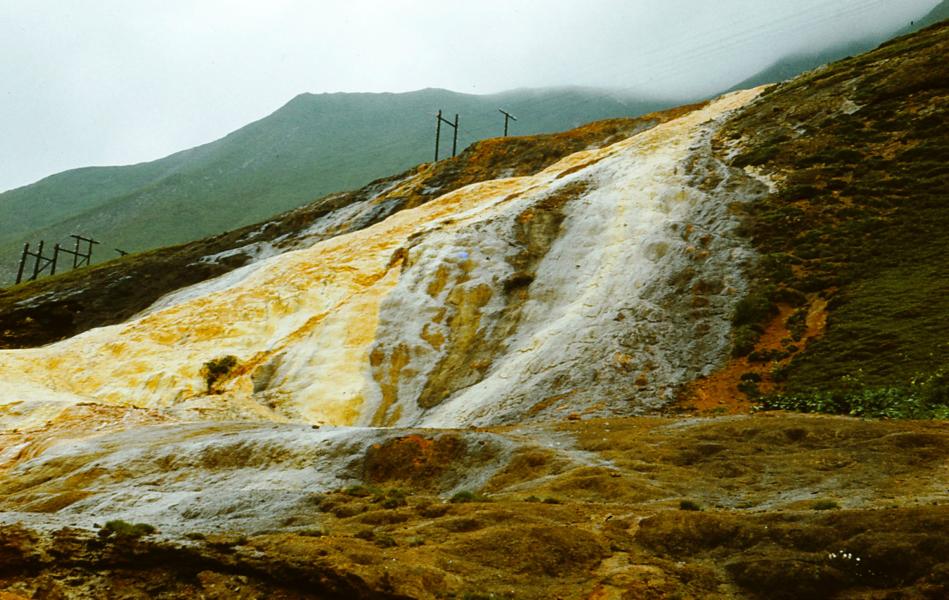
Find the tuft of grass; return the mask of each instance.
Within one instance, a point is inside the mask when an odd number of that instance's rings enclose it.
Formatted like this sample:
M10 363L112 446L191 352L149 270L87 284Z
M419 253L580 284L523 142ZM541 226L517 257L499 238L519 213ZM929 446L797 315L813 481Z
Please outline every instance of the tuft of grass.
M820 500L813 503L811 507L813 511L814 510L818 511L839 509L840 508L839 504L835 501L831 500Z

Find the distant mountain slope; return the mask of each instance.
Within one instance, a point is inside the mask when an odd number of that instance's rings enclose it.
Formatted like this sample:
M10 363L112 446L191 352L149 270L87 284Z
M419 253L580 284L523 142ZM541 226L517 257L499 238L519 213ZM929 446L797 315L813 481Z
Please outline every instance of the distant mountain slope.
M147 163L118 167L84 168L57 174L34 184L0 194L0 281L8 284L23 242L45 239L49 246L75 232L90 235L105 242L98 259L113 257L112 247L135 251L184 242L250 224L335 191L356 188L377 178L432 159L434 148L434 113L441 108L450 117L460 112L459 151L475 140L502 134L501 105L519 117L510 133L517 135L564 130L596 119L644 114L672 103L627 101L600 90L567 88L516 91L482 96L432 89L400 94L301 94L266 118L250 124L217 141ZM442 127L442 157L451 156L451 128Z
M942 0L942 2L931 10L928 14L921 19L914 22L899 33L903 34L911 33L933 25L949 18L949 0Z

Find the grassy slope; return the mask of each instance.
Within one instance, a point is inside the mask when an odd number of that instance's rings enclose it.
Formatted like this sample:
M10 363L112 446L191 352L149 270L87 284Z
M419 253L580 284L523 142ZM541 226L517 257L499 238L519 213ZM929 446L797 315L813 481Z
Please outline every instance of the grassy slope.
M839 389L843 375L854 377L864 386L901 386L917 375L935 373L949 366L949 205L949 118L945 112L949 98L949 22L912 36L898 39L868 54L837 63L772 89L756 109L746 111L727 125L718 142L743 138L742 151L731 160L734 166L754 165L781 181L779 192L752 206L746 217L747 232L765 259L760 263L757 292L776 305L802 295L830 299L826 334L795 357L783 371L787 390ZM846 99L859 109L849 115L838 109ZM759 325L774 313L760 313ZM806 306L790 318L800 320Z
M495 110L502 105L521 119L513 125L513 133L526 134L561 130L597 119L642 114L666 105L658 102L626 102L601 91L578 89L519 90L492 96L472 96L440 90L425 90L403 94L302 94L271 115L217 141L149 163L124 167L81 169L58 174L30 186L0 194L0 278L11 278L23 242L45 239L48 245L73 233L83 233L104 241L99 258L113 257L112 247L135 251L189 241L259 221L274 214L299 206L330 192L354 188L432 158L434 133L432 116L438 108L462 114L459 150L477 139L500 134L501 115ZM443 130L443 156L450 155L451 141L447 128Z

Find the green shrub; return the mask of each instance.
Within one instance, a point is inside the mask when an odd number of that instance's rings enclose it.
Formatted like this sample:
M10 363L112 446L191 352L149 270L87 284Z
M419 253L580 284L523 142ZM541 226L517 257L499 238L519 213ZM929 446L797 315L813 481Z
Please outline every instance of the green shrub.
M811 506L812 510L831 510L838 509L839 505L836 501L830 500L818 500Z

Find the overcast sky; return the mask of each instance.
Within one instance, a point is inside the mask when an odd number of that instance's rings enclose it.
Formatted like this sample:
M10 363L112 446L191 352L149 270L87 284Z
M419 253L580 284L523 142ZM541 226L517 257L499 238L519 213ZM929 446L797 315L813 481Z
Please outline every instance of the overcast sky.
M489 93L517 87L584 85L619 87L645 95L687 97L712 93L746 78L787 54L893 31L928 12L937 0L343 0L0 0L0 191L73 167L148 161L214 139L272 112L300 92L365 91L403 91L436 86L469 93Z

